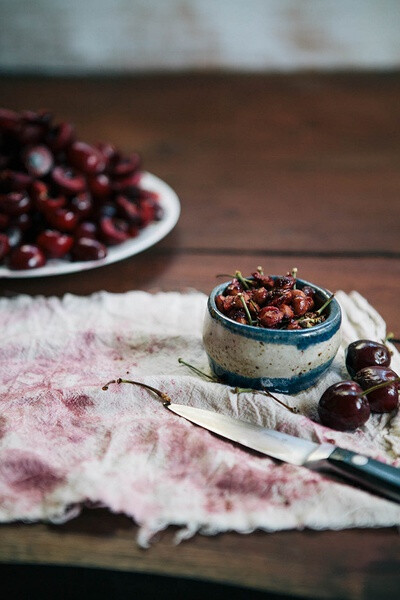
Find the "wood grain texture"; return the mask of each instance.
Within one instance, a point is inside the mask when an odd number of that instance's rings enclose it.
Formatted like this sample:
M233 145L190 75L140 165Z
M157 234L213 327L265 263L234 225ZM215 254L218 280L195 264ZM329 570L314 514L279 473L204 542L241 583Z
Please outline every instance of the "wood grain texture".
M61 119L73 119L83 140L110 140L125 151L140 150L147 169L171 183L182 199L182 216L176 228L156 247L114 265L72 275L37 279L0 281L0 294L62 295L68 292L86 295L103 289L117 293L139 288L147 291L197 289L207 293L216 285L215 274L240 269L247 274L261 263L267 272L282 273L297 265L300 276L330 289L359 290L385 318L389 329L399 335L400 250L399 245L400 203L400 103L400 73L374 75L219 76L152 76L100 79L41 79L3 78L0 82L1 104L19 109L49 107ZM0 527L0 560L4 562L56 563L201 578L309 598L366 599L397 598L400 581L400 539L395 529L329 532L291 531L270 534L259 532L246 536L231 533L209 538L199 535L177 547L172 545L173 530L165 532L158 543L148 551L139 550L133 541L137 530L129 519L97 510L86 510L82 516L62 526L12 524Z
M366 598L381 598L397 600L400 557L400 541L396 528L377 530L351 530L339 532L288 531L268 534L259 531L247 536L230 533L209 537L199 535L193 540L174 545L172 528L160 535L156 543L145 551L135 545L136 528L129 519L120 515L110 515L106 510L93 510L64 525L8 525L0 527L0 561L23 562L110 568L139 572L165 574L222 582L309 598L362 600Z
M139 150L143 156L145 167L170 183L182 200L181 246L193 248L237 249L256 252L275 251L326 253L390 253L400 258L400 223L399 219L400 159L400 79L397 75L343 76L238 77L222 76L141 77L130 79L86 80L1 80L0 85L2 104L18 108L47 106L60 118L75 121L80 137L86 141L110 140L126 151Z
M181 224L171 235L171 239L144 253L118 263L96 270L56 277L25 280L13 279L0 281L0 294L9 296L21 293L27 293L31 295L62 295L67 292L79 295L88 295L101 289L119 293L129 290L138 289L152 292L196 289L207 294L220 282L225 280L215 277L219 273L231 273L238 269L249 275L259 265L263 266L266 272L277 274L285 273L295 266L299 268L299 277L318 284L333 291L340 289L346 292L357 290L377 309L386 321L388 330L396 333L396 337L400 337L399 312L400 260L379 258L336 258L300 257L293 255L278 257L259 254L229 254L209 251L201 252L188 252L179 247L179 235ZM176 249L172 251L169 246L176 239Z

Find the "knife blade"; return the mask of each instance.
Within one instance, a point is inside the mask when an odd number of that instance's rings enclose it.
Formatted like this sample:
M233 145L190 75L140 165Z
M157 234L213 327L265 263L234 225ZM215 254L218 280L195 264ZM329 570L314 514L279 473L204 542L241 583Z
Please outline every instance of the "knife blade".
M259 425L208 410L172 403L165 403L166 408L189 421L223 437L276 459L296 465L322 470L329 469L334 471L347 479L396 502L400 502L400 469L360 454L327 443L319 444L277 431L265 428Z

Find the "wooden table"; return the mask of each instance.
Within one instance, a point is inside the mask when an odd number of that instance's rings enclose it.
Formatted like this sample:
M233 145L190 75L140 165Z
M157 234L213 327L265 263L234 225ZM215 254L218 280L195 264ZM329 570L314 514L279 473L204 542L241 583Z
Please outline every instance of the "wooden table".
M103 289L117 293L132 289L157 290L185 290L193 287L208 293L215 284L214 274L239 269L247 273L261 263L267 272L282 273L297 265L300 276L334 290L359 290L385 318L389 328L399 336L400 252L400 73L387 74L295 75L286 76L236 75L169 75L98 79L43 79L3 78L0 84L1 104L15 109L48 107L61 119L73 120L82 139L112 141L124 151L140 151L147 169L168 182L180 196L183 211L178 226L161 243L140 255L114 265L79 274L38 279L0 281L0 294L88 294ZM400 545L398 532L394 529L313 532L297 531L243 535L229 533L213 537L198 537L171 548L172 532L168 530L154 547L144 552L134 545L135 526L127 518L92 509L64 526L11 524L0 527L0 560L4 562L74 565L172 575L240 585L252 589L313 598L396 598L400 581Z

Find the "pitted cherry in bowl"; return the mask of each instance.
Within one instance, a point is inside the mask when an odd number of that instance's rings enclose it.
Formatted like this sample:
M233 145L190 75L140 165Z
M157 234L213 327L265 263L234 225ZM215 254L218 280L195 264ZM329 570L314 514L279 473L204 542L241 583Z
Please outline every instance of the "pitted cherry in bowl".
M293 329L268 328L237 322L219 310L216 303L216 297L223 294L230 282L225 282L214 288L209 297L203 330L203 341L211 369L220 381L232 386L246 388L261 389L290 394L297 393L310 387L327 371L338 350L340 342L341 309L336 299L332 298L325 310L326 317L324 321L309 328ZM325 289L297 278L295 287L300 290L309 286L313 289L316 303L321 307L332 295Z

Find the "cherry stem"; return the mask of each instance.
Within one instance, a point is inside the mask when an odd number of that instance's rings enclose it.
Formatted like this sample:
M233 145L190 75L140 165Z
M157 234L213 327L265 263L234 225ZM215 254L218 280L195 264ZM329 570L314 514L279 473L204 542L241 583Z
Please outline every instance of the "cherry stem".
M267 390L256 390L252 388L245 388L235 387L233 392L237 394L244 393L262 394L272 398L277 402L294 414L300 413L296 407L291 407L287 405ZM185 361L179 357L178 362L186 366L198 374L202 376L207 378L216 383L224 383L217 378L209 375L190 364Z
M248 282L251 281L243 277L241 272L239 271L235 271L235 276L245 289L249 289L249 286Z
M260 275L264 275L264 271L262 267L260 266L257 267L257 271Z
M240 299L245 311L248 322L251 326L253 323L253 322L249 311L245 300L243 296L244 295L240 293L238 296Z
M400 338L397 338L395 337L393 332L389 332L386 336L385 340L382 342L390 341L388 342L399 344L400 342Z
M245 289L249 289L249 284L251 284L253 280L246 278L243 277L240 271L236 271L234 275L230 274L222 273L217 274L216 277L228 277L231 279L238 279L242 284Z
M291 274L295 281L294 280L294 284L293 289L296 289L296 285L297 275L298 270L297 267L293 267L291 271Z
M199 375L208 379L214 382L219 382L218 379L204 372L192 365L188 363L181 358L178 358L178 362L186 366L192 370Z
M271 398L294 414L298 414L299 412L297 408L295 407L290 407L290 406L286 404L275 396L269 391L267 390L256 390L252 388L243 388L238 387L234 388L234 393L238 394L243 393L256 393L264 395Z
M379 389L383 388L395 383L400 382L400 377L397 377L381 383L375 385L366 390L365 390L360 394L359 395L360 397L367 394Z
M333 299L335 295L336 294L332 294L325 302L316 312L317 315L321 315L322 313L325 309L331 302Z
M168 405L172 402L169 396L165 393L149 385L141 382L119 378L108 382L101 389L105 391L108 390L109 385L115 383L117 384L126 383L139 386L149 390L156 394L163 402L164 406Z

